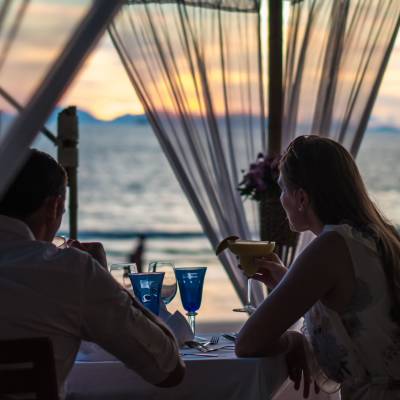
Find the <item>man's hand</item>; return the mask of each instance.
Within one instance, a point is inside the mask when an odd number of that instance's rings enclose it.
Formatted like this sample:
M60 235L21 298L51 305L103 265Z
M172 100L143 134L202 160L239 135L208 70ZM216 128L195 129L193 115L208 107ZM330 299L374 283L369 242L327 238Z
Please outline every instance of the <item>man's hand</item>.
M166 388L175 386L179 384L183 379L185 375L186 369L186 367L182 359L179 359L179 360L176 367L171 373L163 382L156 384L156 386Z
M280 259L275 253L271 253L270 255L262 257L258 257L254 259L255 265L257 266L258 270L256 274L252 276L252 278L262 282L268 287L273 289L281 280L287 272L287 268L283 264Z
M103 246L102 243L98 242L78 242L80 241L70 239L68 242L68 246L77 248L88 253L106 269L108 268L107 263L106 254Z
M312 378L309 363L307 357L307 348L308 344L304 336L298 332L292 331L286 333L286 335L290 335L290 347L289 351L286 355L286 360L289 377L294 383L295 390L299 390L303 378L303 398L308 398L310 393L310 389L312 382ZM319 388L314 381L314 390L316 394L319 393Z

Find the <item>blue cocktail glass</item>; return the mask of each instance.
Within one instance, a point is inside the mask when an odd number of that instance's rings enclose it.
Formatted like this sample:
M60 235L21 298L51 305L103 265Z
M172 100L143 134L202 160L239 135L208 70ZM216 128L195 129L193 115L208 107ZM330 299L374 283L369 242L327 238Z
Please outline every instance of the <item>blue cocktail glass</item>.
M151 273L134 273L128 274L132 284L133 291L135 295L143 305L145 307L157 315L159 314L160 304L160 299L162 284L164 276L164 272L155 272Z
M195 316L197 315L197 311L200 307L201 303L204 280L207 267L194 267L192 268L175 268L175 273L179 288L182 304L186 311L193 334L195 334Z

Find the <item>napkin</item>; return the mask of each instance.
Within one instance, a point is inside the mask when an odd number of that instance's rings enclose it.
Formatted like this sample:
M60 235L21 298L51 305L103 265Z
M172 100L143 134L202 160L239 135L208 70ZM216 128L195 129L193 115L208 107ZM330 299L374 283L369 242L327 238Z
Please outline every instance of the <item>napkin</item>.
M173 333L180 347L183 346L185 342L193 340L194 336L186 317L182 315L179 311L176 311L172 314L167 310L165 305L162 303L160 307L159 317L166 323Z
M184 345L186 341L191 341L194 339L194 335L188 322L186 318L178 311L176 311L165 321L174 334L180 347Z

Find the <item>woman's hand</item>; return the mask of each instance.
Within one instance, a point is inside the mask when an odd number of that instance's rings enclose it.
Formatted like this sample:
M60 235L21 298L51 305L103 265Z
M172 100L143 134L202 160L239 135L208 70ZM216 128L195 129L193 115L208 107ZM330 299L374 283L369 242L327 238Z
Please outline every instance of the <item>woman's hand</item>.
M308 351L307 349L308 344L305 338L300 332L291 331L286 333L289 344L289 350L286 355L286 360L289 377L294 383L295 390L299 390L303 379L303 398L308 398L310 392L310 388L312 384L312 378L310 368L310 361L307 356ZM318 387L314 381L314 390L316 394L320 391Z
M94 259L100 263L100 265L106 269L108 269L107 262L106 254L103 246L102 243L98 242L78 242L80 241L70 239L68 242L68 246L77 248L90 254Z
M278 285L278 284L287 272L287 268L283 264L280 259L275 253L271 253L270 255L262 257L258 257L253 260L258 269L257 273L251 277L262 282L269 288L273 288Z

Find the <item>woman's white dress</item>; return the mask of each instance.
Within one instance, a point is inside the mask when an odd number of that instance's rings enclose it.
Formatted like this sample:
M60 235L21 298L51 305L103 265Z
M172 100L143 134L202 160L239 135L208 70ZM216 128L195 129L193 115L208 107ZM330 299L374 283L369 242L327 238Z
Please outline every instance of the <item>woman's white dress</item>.
M377 251L375 242L371 236L348 225L326 225L323 231L335 231L343 237L348 247L352 260L356 281L356 287L350 304L346 311L339 314L318 301L305 316L304 334L308 337L320 368L316 375L317 380L324 391L333 392L341 387L341 395L343 400L387 400L400 399L400 326L393 321L390 314L390 303L387 281Z

